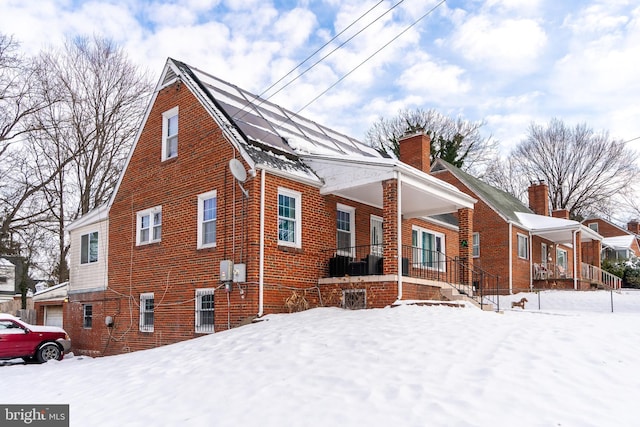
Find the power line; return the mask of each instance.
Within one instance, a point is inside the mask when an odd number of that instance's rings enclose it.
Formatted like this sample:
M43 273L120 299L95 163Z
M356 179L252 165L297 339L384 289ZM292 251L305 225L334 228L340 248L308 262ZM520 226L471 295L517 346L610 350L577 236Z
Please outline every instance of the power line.
M270 99L308 72L321 62L334 53L371 26L372 25L405 1L406 0L400 0L393 6L357 32L328 53L315 62L301 73L266 98L262 99L261 97L272 88L292 73L302 65L328 45L376 7L385 0L381 0L353 22L346 28L324 45L318 49L297 66L295 67L280 79L262 92L258 97L258 102L254 106L258 106ZM239 117L233 116L239 120L243 118L249 112L245 112L242 116ZM254 104L247 104L240 112L244 111L244 108Z
M355 71L388 46L427 16L429 15L444 3L447 1L443 0L436 5L419 18L388 42L381 47L359 64L317 96L298 110L295 114L299 114L303 110L313 103L322 96L337 85L347 77Z
M308 61L314 56L330 44L368 14L385 0L381 0L373 6L364 13L340 32L319 48L316 50L300 63L271 85L258 95L261 99L267 92L273 88L287 77L292 74L295 70L299 68ZM276 94L274 93L270 97Z

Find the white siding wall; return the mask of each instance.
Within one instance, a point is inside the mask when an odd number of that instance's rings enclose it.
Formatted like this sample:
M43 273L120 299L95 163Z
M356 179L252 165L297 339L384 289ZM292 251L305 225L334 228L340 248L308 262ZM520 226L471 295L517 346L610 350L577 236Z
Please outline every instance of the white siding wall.
M0 276L7 278L5 283L0 282L0 291L13 292L15 291L15 267L12 263L5 259L0 259Z
M106 289L107 285L107 265L108 243L108 219L98 222L69 231L71 244L69 253L70 275L69 290L73 292L98 288L102 289ZM93 263L81 264L81 236L96 231L98 232L98 261Z

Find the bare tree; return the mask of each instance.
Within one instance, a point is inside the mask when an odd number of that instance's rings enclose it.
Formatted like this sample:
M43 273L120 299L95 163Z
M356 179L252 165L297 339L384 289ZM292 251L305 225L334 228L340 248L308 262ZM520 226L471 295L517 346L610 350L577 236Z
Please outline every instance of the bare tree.
M366 140L368 144L382 152L399 158L399 139L408 131L423 130L431 137L431 159L442 158L466 171L482 169L490 160L494 158L497 142L490 137L483 137L480 132L485 122L470 122L461 117L451 118L432 109L427 110L417 109L415 110L400 110L397 116L389 119L381 118L373 124L367 133Z
M11 145L23 135L31 130L27 119L34 113L47 106L46 102L41 96L41 91L33 77L39 71L34 63L20 54L18 42L12 37L0 33L0 160L4 156Z
M55 170L52 175L43 176L44 170L38 172L35 166L39 157L31 152L26 141L29 134L37 130L37 122L32 119L39 112L58 101L51 88L42 86L38 77L43 71L38 62L24 57L19 52L19 44L12 38L0 33L0 254L18 254L20 250L20 240L29 226L40 219L43 212L32 199L42 188L55 177Z
M522 201L526 201L527 195L527 191L530 181L522 174L514 157L508 157L503 159L497 158L488 166L482 178L485 182L510 194Z
M548 183L552 209L567 209L573 217L578 218L586 214L604 210L615 196L624 194L640 174L636 163L638 156L635 152L627 148L624 143L611 139L607 132L596 133L584 123L571 128L561 120L554 118L545 126L533 123L529 126L528 135L511 154L513 160L517 165L518 171L529 180L543 180Z
M42 152L39 164L59 172L55 179L50 181L43 192L49 207L49 213L56 225L59 250L57 273L60 281L66 280L68 275L65 259L70 245L65 240L64 227L70 222L107 201L115 185L140 123L151 89L151 84L146 73L141 72L127 57L124 51L111 40L95 36L91 38L76 38L67 42L62 50L51 50L41 54L40 60L47 72L43 85L57 87L61 92L61 102L39 111L37 115L39 132L30 133L30 142Z

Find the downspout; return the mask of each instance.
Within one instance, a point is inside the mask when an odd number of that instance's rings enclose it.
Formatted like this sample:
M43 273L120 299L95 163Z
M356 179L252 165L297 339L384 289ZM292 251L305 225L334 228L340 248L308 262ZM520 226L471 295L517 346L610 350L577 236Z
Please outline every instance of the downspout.
M578 290L578 281L577 274L578 276L577 265L577 252L576 239L577 231L579 230L575 230L572 232L573 254L573 266L574 286L574 290Z
M260 230L259 241L259 304L257 317L261 317L263 315L264 303L264 244L265 200L265 178L266 174L265 169L261 169L260 196L260 213L259 226Z
M530 284L529 286L530 290L533 290L533 237L530 231L529 232L529 249L528 247L529 254L529 258L530 262L529 277Z
M397 234L398 266L398 295L397 299L400 300L402 299L403 291L403 282L402 259L402 220L401 203L402 199L401 184L401 174L402 173L398 172L397 181L397 226L398 230Z
M513 255L512 251L513 247L512 228L512 224L513 223L509 222L509 227L508 250L509 254L508 256L509 266L508 271L509 269L509 294L513 294Z

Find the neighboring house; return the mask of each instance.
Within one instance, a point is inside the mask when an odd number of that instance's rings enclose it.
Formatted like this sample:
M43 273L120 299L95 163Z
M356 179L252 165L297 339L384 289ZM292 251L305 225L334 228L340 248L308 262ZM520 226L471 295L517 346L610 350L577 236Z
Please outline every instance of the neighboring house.
M36 311L36 320L35 324L42 325L64 327L63 314L63 308L68 296L68 281L64 283L47 287L37 284L35 293L33 297L34 306Z
M474 211L473 235L473 253L475 265L500 277L499 293L514 293L536 288L557 288L586 289L605 283L619 288L619 282L600 269L600 252L602 236L590 228L570 219L567 211L555 211L550 217L548 187L544 182L532 184L529 189L529 208L511 195L493 187L438 158L432 167L432 175L454 185L462 191L477 199Z
M471 269L473 208L476 199L429 174L429 137L421 134L408 135L400 142L401 161L386 157L365 144L302 117L181 62L168 59L108 207L83 217L71 226L71 276L65 326L82 353L111 354L154 347L229 328L270 313L288 312L311 306L384 307L400 299L442 299L452 294L452 285L459 284L470 294L480 275ZM93 309L91 326L82 326L80 315L89 305Z
M29 321L34 317L32 312L33 306L32 295L34 288L34 281L25 274L25 267L24 258L17 256L5 256L0 258L0 312L5 312L14 315L22 316L25 320ZM23 304L22 290L21 283L26 286L24 300L27 312L22 310Z
M16 293L16 266L6 258L0 258L0 302L12 301Z
M70 241L69 262L70 267L69 276L68 301L65 308L65 329L72 338L73 349L76 353L94 356L102 355L102 350L107 343L108 328L105 324L104 305L107 299L116 295L106 295L108 284L108 274L107 267L109 234L108 205L102 205L75 221L67 227ZM94 323L94 316L99 320ZM127 268L124 264L121 268Z
M601 259L616 260L623 260L640 255L640 246L638 240L638 222L634 221L630 221L627 225L627 230L607 220L597 217L588 217L582 223L603 236Z

